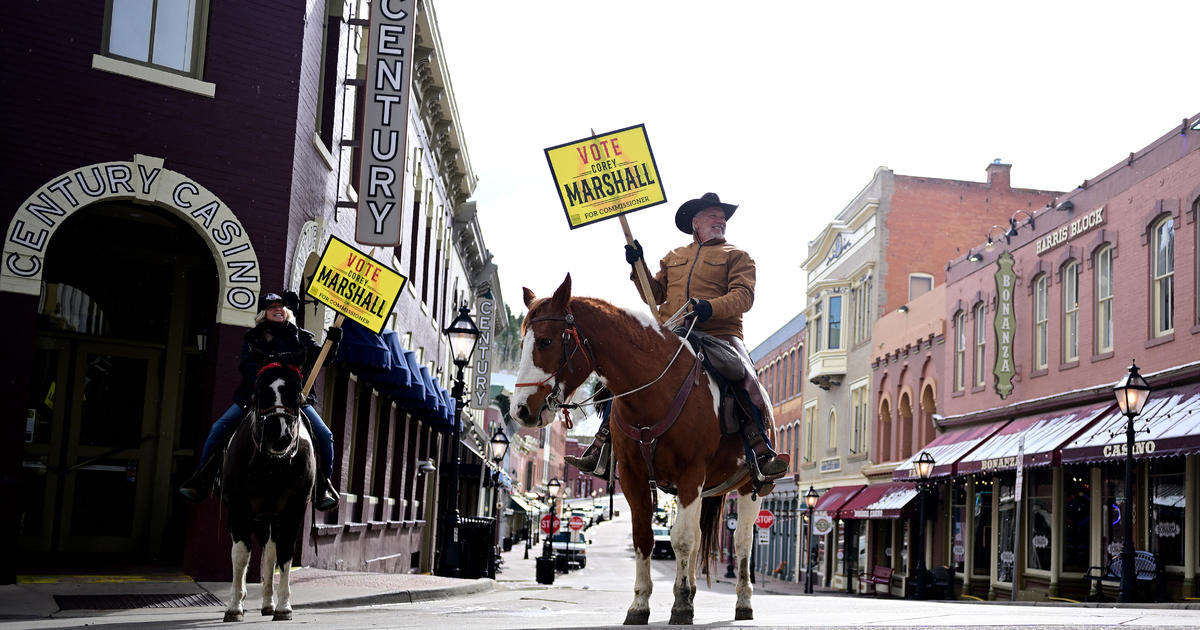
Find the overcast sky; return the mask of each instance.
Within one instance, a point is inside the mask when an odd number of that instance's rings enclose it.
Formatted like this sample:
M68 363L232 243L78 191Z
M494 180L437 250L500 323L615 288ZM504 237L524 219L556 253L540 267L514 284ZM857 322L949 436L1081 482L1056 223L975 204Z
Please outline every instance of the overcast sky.
M434 0L443 46L471 162L480 183L475 192L484 238L499 267L505 301L519 313L523 285L540 295L550 294L570 271L576 294L597 296L628 307L640 304L623 257L623 237L617 219L569 230L542 149L638 123L645 124L669 203L627 215L632 229L654 264L667 250L690 240L672 225L678 204L710 191L741 207L728 225L728 240L748 251L758 264L756 303L745 319L745 340L751 349L796 315L804 304L801 264L809 242L868 182L879 165L903 174L984 182L986 165L997 157L1012 165L1013 186L1067 191L1145 146L1200 110L1194 2L728 2Z

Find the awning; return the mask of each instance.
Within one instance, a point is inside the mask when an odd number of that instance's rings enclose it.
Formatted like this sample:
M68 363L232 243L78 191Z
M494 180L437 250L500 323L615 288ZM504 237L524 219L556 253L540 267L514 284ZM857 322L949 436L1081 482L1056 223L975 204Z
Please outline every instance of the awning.
M404 358L404 350L401 346L398 333L392 330L386 330L381 337L389 351L390 367L372 378L381 392L394 398L411 398L411 374Z
M900 482L896 483L869 485L864 488L839 509L838 516L843 519L894 518L899 518L903 509L917 496L915 484Z
M536 514L541 511L519 494L514 494L510 496L510 502L513 507L528 514Z
M951 430L939 436L900 465L893 472L893 480L916 480L918 477L914 469L914 463L922 452L927 452L934 458L935 464L931 477L938 477L954 475L956 463L986 439L1005 426L1005 421L991 424L974 426Z
M357 323L347 319L342 326L343 335L335 359L355 367L376 370L388 370L391 366L391 351L379 335Z
M966 474L982 471L1013 470L1017 466L1020 439L1024 438L1024 467L1032 467L1056 464L1062 446L1114 407L1114 403L1106 403L1017 419L1010 422L972 451L959 460L956 467L957 474Z
M425 386L425 395L423 400L425 409L435 414L438 406L439 396L437 392L438 390L427 367L422 365L419 369Z
M421 371L421 367L417 361L415 353L410 350L404 350L404 358L410 373L410 383L412 400L420 404L423 408L425 397L425 381Z
M814 514L824 516L836 516L841 508L852 498L859 493L866 485L851 485L849 486L836 486L829 489L823 494L819 498L817 503L814 508Z
M441 387L437 377L431 377L434 390L434 402L435 406L434 411L440 420L447 420L447 406L444 394L445 390Z
M1135 418L1135 427L1139 432L1135 435L1134 458L1159 457L1188 454L1200 452L1200 382L1157 392L1152 390L1141 415ZM1123 460L1126 450L1125 417L1115 408L1061 450L1061 463L1116 461Z

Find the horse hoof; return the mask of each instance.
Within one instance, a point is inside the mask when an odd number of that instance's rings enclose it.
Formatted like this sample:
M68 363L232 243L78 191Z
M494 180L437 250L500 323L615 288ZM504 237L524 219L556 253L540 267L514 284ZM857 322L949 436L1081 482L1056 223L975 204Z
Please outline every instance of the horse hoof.
M694 611L677 612L673 611L667 625L692 625L693 623Z
M624 622L624 625L647 625L649 617L649 610L637 612L629 611Z
M292 611L276 611L273 617L273 621L288 621L292 620Z
M261 608L261 616L269 616L274 614L275 610L273 606L265 606Z
M242 612L226 611L224 615L223 622L240 622L244 620L244 616Z
M752 609L748 608L737 608L735 611L735 620L753 620L753 613Z

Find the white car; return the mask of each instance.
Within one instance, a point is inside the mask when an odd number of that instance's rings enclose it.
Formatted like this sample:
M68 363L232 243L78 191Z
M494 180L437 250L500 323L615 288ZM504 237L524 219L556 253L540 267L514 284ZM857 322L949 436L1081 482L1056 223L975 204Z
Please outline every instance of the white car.
M671 541L670 530L664 527L653 527L654 544L650 558L661 558L674 559L675 557Z
M557 555L566 555L568 564L575 564L581 569L586 567L586 548L591 542L579 531L567 530L554 533L551 539L553 552Z

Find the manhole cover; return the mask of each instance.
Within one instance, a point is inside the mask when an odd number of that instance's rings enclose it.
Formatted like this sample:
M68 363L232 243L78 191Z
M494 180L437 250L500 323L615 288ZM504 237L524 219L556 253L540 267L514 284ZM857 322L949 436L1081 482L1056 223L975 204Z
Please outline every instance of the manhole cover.
M93 610L133 609L148 608L174 608L220 606L225 605L209 592L185 594L129 594L107 595L55 595L54 598L60 610L74 610L78 609Z

